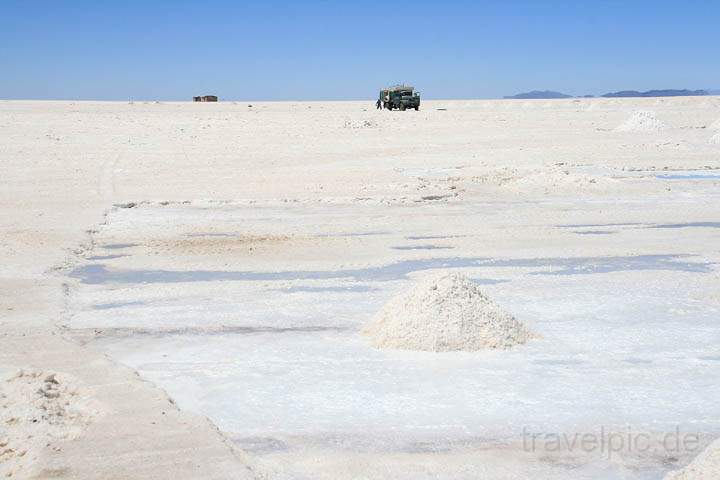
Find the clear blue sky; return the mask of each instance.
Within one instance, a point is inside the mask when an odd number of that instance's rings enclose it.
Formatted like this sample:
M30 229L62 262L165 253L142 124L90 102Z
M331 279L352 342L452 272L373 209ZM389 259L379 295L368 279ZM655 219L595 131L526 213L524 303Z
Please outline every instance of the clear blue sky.
M174 0L142 1L104 0L80 1L0 0L0 99L134 99L187 100L193 95L215 93L223 99L283 100L296 99L373 99L382 85L403 82L415 84L427 98L490 98L535 89L553 89L576 95L628 89L679 88L720 88L720 0L530 1L352 1L203 1Z

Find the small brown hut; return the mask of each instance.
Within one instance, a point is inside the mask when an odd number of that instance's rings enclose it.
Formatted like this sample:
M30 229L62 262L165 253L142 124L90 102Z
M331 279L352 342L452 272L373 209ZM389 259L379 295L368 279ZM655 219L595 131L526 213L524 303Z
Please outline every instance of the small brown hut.
M193 99L194 102L216 102L218 101L218 97L214 95L207 95L203 96L194 96Z

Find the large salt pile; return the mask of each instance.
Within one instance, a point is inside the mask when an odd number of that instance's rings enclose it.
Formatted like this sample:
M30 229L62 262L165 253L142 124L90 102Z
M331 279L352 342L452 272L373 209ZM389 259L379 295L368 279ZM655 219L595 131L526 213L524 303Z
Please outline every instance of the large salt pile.
M715 480L720 479L720 440L717 440L709 446L686 467L680 470L671 472L665 476L665 480Z
M654 112L650 111L640 110L641 111L636 111L623 123L616 128L616 131L634 132L647 131L659 131L668 128L668 125L657 118Z
M417 284L407 292L391 299L376 316L364 332L377 348L430 351L438 352L451 351L475 351L485 349L506 349L525 342L534 337L521 323L486 296L468 277L457 273L446 273L427 278Z

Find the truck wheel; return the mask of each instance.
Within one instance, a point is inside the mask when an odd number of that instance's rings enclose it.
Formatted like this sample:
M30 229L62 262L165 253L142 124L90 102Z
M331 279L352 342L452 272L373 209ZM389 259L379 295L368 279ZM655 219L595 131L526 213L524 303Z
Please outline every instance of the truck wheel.
M406 106L405 105L401 105L400 108L401 111L405 111L406 110Z
M419 106L415 106L417 107L414 107L416 111L419 111Z

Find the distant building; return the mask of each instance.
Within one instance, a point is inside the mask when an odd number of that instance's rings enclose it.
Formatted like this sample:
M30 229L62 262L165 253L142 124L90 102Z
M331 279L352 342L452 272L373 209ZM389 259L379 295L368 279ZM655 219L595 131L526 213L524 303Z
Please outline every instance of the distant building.
M194 96L193 99L194 102L216 102L218 101L218 97L214 95L208 95L204 96Z

